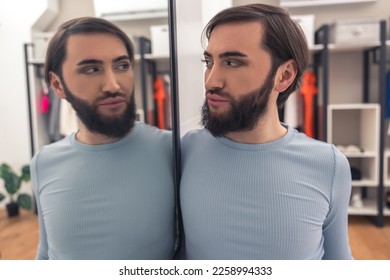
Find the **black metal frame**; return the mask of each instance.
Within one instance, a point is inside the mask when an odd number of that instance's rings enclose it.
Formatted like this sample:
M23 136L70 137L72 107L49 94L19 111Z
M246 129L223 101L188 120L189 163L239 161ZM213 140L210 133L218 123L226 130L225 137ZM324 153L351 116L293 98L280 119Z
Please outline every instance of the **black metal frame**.
M33 157L35 153L34 133L33 129L32 114L31 90L30 80L29 69L29 64L30 66L28 55L28 48L32 46L34 44L29 43L25 43L24 46L25 67L26 77L27 94L28 110L29 123L30 141L30 147L31 157Z
M181 163L180 129L179 104L179 96L178 91L179 87L178 76L177 40L176 21L176 0L168 0L169 28L170 61L171 81L171 91L172 125L173 140L174 172L175 194L177 221L177 231L178 241L175 254L178 254L180 249L181 249L184 231L183 228L180 204L180 193Z
M385 92L386 90L386 21L382 20L380 23L380 46L365 50L363 53L363 102L368 103L370 99L370 90L369 86L371 77L370 76L370 65L377 64L379 69L378 74L378 84L380 111L380 124L379 147L379 178L377 200L377 206L378 214L375 218L375 222L377 226L382 227L384 226L384 164L385 138L385 110L387 97ZM379 60L376 59L378 54L379 52Z
M322 95L322 116L316 115L317 121L317 127L319 127L317 133L317 138L324 141L327 141L327 109L329 102L328 94L329 88L328 83L329 85L329 51L328 47L329 39L329 25L323 25L316 31L315 36L315 42L318 44L322 44L323 49L315 54L314 59L314 70L316 77L319 77L319 67L322 66L322 74L321 78L322 82L322 87L321 91ZM319 100L317 97L317 109L318 107ZM318 86L318 79L317 84Z

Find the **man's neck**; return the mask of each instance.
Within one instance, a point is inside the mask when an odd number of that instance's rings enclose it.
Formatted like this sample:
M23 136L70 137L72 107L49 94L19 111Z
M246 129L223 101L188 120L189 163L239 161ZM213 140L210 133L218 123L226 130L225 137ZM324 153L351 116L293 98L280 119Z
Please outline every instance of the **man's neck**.
M272 142L281 138L286 135L287 131L286 127L281 124L278 116L271 117L267 115L261 118L257 124L253 129L249 131L245 131L231 132L224 135L231 140L239 143L248 144L260 144L265 143Z
M121 138L114 138L103 134L92 132L85 127L82 123L79 123L79 129L77 133L76 134L76 140L84 144L93 145L106 144L114 142L120 139Z

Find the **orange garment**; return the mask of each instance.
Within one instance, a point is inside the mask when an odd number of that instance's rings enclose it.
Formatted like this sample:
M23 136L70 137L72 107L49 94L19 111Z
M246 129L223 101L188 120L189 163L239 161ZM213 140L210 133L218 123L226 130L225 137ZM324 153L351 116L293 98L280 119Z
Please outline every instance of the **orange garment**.
M305 71L303 78L303 82L301 88L301 95L303 96L304 110L304 131L307 136L314 138L315 134L314 119L314 108L315 110L314 98L318 91L316 84L316 77L314 73L310 71Z
M157 124L160 129L165 129L165 104L166 96L164 88L164 83L162 78L158 77L154 82L154 100L156 101L157 107Z

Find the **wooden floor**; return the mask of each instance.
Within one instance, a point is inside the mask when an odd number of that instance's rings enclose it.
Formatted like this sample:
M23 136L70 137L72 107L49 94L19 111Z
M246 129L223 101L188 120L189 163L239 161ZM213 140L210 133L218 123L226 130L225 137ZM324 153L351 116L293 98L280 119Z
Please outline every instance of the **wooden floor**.
M8 218L4 210L0 209L0 259L15 260L27 260L34 259L39 236L38 224L36 215L30 212L22 211L20 216L15 218ZM370 219L358 216L351 216L349 219L349 234L351 247L354 258L358 260L390 260L390 217L386 218L384 227L376 227Z

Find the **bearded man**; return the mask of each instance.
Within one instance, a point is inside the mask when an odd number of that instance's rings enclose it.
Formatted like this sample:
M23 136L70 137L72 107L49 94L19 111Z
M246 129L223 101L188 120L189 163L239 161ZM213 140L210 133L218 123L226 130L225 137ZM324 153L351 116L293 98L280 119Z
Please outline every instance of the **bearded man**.
M84 17L71 20L62 24L49 43L45 64L45 79L59 98L66 99L76 111L79 121L79 129L58 142L45 146L31 160L31 172L39 219L40 237L36 259L171 259L174 253L175 239L175 208L171 133L135 121L134 82L134 55L132 43L126 34L113 24L105 20L91 17Z

